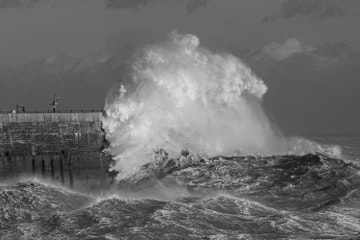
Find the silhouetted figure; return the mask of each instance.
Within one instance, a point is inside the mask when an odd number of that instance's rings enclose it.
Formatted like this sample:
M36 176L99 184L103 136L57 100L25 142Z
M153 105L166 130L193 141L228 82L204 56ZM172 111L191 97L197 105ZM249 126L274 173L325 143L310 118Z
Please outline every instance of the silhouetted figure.
M56 107L58 106L59 102L59 96L58 98L55 94L54 97L53 101L48 105L51 105L53 109L53 113L57 112L56 111Z
M124 97L124 96L127 92L126 88L125 87L122 83L122 81L120 81L120 85L119 94L120 99Z

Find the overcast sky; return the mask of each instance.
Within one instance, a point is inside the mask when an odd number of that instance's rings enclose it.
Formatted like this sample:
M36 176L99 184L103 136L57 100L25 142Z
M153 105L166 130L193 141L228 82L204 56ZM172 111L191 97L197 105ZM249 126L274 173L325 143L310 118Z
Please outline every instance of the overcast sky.
M269 90L264 99L264 106L269 115L286 134L330 133L360 133L360 110L360 49L360 1L356 0L157 0L0 0L0 110L11 110L16 103L26 105L28 109L46 109L54 93L60 96L60 107L64 109L102 108L108 90L121 77L123 64L135 49L143 45L165 39L168 33L175 29L182 33L192 33L199 37L202 45L214 51L228 51L242 59L268 84Z

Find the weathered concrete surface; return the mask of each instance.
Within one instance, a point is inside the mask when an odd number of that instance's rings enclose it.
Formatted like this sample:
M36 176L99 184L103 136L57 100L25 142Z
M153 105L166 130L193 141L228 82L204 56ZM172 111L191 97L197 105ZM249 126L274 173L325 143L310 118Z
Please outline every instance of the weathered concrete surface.
M89 185L102 181L106 178L109 158L103 155L102 150L104 146L104 136L101 127L102 113L97 112L95 113L32 113L0 114L0 177L6 178L25 173L33 173L42 175L63 181L67 184L74 180L74 184L80 181Z

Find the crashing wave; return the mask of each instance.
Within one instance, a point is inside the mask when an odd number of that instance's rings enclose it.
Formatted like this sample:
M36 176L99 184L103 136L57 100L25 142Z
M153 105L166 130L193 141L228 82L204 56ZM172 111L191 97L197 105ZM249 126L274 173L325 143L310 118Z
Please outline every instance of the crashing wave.
M267 87L239 58L227 53L215 53L202 47L198 38L189 34L183 35L173 32L165 43L145 47L137 52L132 60L128 79L123 79L122 83L126 85L127 90L126 95L120 94L108 100L105 107L106 115L103 121L103 127L106 133L106 137L110 144L107 150L114 157L115 163L111 168L122 173L117 178L127 177L135 172L145 163L153 161L151 157L154 149L165 149L171 157L175 157L184 148L191 149L202 155L211 156L233 154L239 155L256 154L269 155L290 153L301 153L314 151L317 147L310 143L295 144L282 136L269 120L261 106L262 97L267 92Z

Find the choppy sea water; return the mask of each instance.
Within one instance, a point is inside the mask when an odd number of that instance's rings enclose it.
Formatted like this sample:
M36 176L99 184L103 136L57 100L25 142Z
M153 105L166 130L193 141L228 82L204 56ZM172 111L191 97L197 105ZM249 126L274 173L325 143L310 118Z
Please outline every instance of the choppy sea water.
M157 161L143 166L140 172L117 183L95 192L87 192L72 190L36 179L24 179L0 184L0 239L7 239L356 239L360 238L360 166L356 161L359 157L359 136L334 136L327 139L321 138L315 139L321 142L341 145L346 152L353 157L354 161L335 158L320 154L310 154L302 156L238 156L226 157L222 156L206 159L185 151L179 159L169 159L160 156Z
M343 135L331 135L313 136L309 136L309 138L315 141L320 143L325 144L337 145L341 147L344 157L345 158L355 160L360 160L360 134L345 134Z

